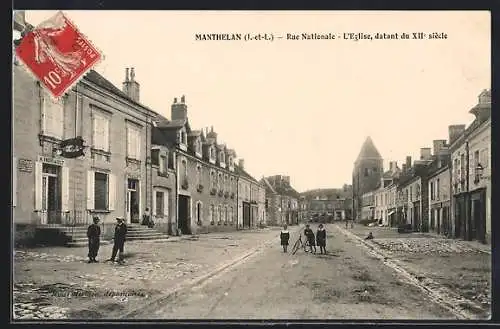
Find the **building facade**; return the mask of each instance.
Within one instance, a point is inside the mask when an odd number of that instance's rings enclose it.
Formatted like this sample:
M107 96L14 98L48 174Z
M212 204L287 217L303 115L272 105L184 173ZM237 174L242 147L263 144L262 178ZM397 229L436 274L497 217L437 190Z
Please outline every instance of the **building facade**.
M332 222L336 220L344 220L352 215L352 185L345 185L341 188L323 189L317 189L308 191L301 193L302 206L306 216L310 220L317 222Z
M451 178L451 187L453 195L452 202L452 215L454 227L454 237L470 240L477 240L482 242L489 243L491 239L491 154L491 91L485 89L479 96L478 104L469 111L476 117L466 130L464 125L458 125L450 126Z
M188 109L184 95L178 101L176 97L171 107L171 121L161 116L157 116L155 126L153 130L153 144L162 146L166 149L171 149L173 154L164 158L172 161L175 172L175 185L176 223L172 225L177 234L195 234L209 232L233 230L237 229L238 207L237 209L238 176L235 170L235 151L218 142L217 133L213 130L191 130L188 118Z
M258 181L245 171L244 166L244 160L240 158L237 167L238 177L238 227L245 229L260 227L264 226L266 222L265 205L266 200L265 197L265 187Z
M361 208L360 219L363 220L374 220L375 218L375 206L374 193L375 192L371 191L363 194L361 198Z
M353 188L353 219L359 219L364 217L362 210L363 206L363 196L365 193L374 191L377 187L382 176L383 170L383 159L372 141L371 137L367 137L354 164L352 188Z
M154 112L138 102L139 83L135 80L135 71L127 69L128 81L124 81L124 91L120 90L92 69L65 95L56 103L22 67L13 64L14 84L13 128L14 170L13 175L16 187L14 192L16 204L14 217L16 224L45 225L87 225L93 216L100 217L106 233L108 226L114 225L116 217L124 217L128 223L138 223L141 214L147 207L151 207L151 172L149 140ZM85 147L83 156L62 158L64 142L82 140Z
M265 186L266 194L267 221L268 225L297 225L299 222L299 204L300 194L290 185L290 176L276 175L262 178L261 183Z

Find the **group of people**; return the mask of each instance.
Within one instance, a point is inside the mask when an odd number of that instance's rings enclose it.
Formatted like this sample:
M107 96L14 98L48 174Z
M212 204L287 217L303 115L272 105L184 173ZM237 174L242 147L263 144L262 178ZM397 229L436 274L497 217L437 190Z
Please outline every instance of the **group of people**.
M319 224L316 236L308 223L303 232L306 240L309 247L309 252L313 253L317 253L316 244L320 249L320 254L326 254L326 231L323 224ZM287 253L287 249L289 244L290 234L287 229L287 225L284 225L284 227L280 234L280 238L282 247L284 252Z
M118 253L118 263L123 265L123 260L124 244L126 239L127 231L127 227L122 217L116 218L117 223L115 226L114 241L111 258L107 260L114 263ZM99 223L100 219L97 217L93 217L93 223L88 228L87 232L88 242L88 247L89 251L88 253L89 263L97 263L96 257L97 257L100 246L100 242L101 230Z

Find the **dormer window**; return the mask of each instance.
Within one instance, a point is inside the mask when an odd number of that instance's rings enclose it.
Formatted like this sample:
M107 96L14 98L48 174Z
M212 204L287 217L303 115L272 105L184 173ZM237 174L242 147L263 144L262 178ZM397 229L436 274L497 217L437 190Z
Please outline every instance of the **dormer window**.
M185 151L187 150L187 135L185 131L183 130L182 130L178 132L178 136L177 138L179 146L179 148Z
M216 160L216 155L215 148L212 146L210 146L209 151L209 159L210 163L214 164Z
M221 163L225 163L225 155L223 151L221 151L220 154L220 161Z
M200 139L196 139L194 145L195 155L200 158L202 157L202 145Z

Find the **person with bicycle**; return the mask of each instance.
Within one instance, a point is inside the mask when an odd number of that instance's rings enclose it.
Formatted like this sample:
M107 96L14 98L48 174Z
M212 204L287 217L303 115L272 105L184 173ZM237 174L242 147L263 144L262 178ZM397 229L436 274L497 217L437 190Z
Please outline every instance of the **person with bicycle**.
M312 253L314 249L314 253L316 253L316 245L315 236L313 231L310 227L309 224L307 224L305 229L304 230L304 234L306 238L306 240L310 248L310 252Z

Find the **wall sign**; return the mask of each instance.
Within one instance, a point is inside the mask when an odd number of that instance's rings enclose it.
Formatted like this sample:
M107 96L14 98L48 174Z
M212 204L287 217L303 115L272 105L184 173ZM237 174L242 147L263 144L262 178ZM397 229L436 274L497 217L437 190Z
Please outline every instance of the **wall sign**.
M31 173L33 170L33 160L27 159L19 159L18 162L18 170L22 172L24 172Z
M68 139L61 142L60 146L61 156L67 158L76 158L84 155L84 140L80 137L76 137L74 138Z
M61 166L64 164L64 160L45 156L38 156L38 161L49 164L58 165L56 166Z

